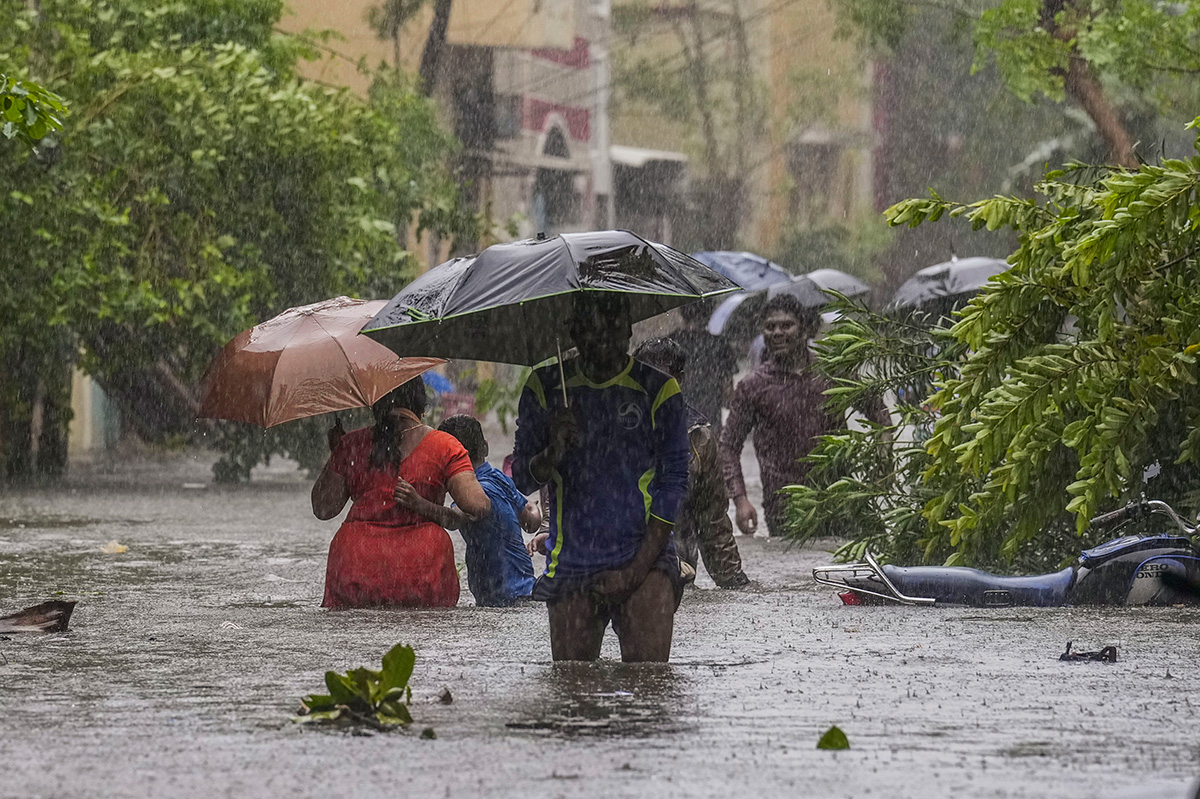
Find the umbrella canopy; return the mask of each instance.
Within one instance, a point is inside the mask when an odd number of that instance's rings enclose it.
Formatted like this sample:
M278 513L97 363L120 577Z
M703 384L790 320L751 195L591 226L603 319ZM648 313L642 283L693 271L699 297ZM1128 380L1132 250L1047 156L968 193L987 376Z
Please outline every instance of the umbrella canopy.
M708 331L714 335L728 334L740 339L753 334L754 321L768 300L782 294L789 294L796 297L805 308L822 308L834 299L825 291L832 290L851 297L863 295L870 291L869 286L852 276L834 269L820 269L770 286L764 291L737 294L724 300L714 311L707 326Z
M338 297L315 304L293 308L236 336L218 353L204 377L199 417L244 421L265 428L296 419L352 408L369 406L400 385L445 362L437 358L402 358L378 343L357 334L363 324L386 305L386 301Z
M825 291L834 291L851 298L864 295L870 293L870 288L867 284L855 277L836 269L825 268L811 271L803 275L811 280L820 288Z
M919 270L914 276L900 286L889 305L894 308L916 307L941 298L952 298L978 291L991 277L1007 270L1010 266L1005 261L992 258L973 257L961 259L956 259Z
M781 266L761 256L748 252L715 251L694 252L693 257L731 280L744 289L752 291L791 281L792 275Z
M700 298L738 290L735 284L689 256L624 230L568 234L495 245L478 254L451 260L422 275L393 298L361 331L398 352L529 365L540 363L572 345L569 332L573 295L583 290L627 294L634 322L643 320Z

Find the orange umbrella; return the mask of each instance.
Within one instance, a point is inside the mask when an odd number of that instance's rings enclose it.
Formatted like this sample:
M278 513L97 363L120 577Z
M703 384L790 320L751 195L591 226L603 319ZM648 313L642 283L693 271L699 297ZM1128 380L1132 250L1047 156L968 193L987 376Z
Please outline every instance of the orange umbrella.
M370 406L396 387L445 362L442 358L423 357L403 358L369 337L357 335L362 326L386 305L385 300L357 300L345 296L291 309L234 337L219 353L204 376L199 417L243 421L267 428L292 420L340 410Z

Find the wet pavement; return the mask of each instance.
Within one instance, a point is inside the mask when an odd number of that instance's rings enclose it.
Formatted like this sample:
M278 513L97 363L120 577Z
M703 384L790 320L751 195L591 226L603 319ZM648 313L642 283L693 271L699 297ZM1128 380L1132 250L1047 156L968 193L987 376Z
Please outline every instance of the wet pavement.
M847 607L809 578L810 568L829 559L821 549L790 550L776 540L738 538L754 588L739 592L716 591L706 577L686 595L677 619L673 663L667 667L622 666L610 631L600 665L551 666L544 608L532 605L506 610L472 608L464 580L462 606L448 610L321 611L324 553L337 525L318 521L308 512L307 483L277 467L248 487L209 486L206 458L175 457L78 470L65 488L0 492L0 608L8 611L58 596L80 600L69 633L0 638L0 797L218 796L243 797L385 795L425 796L1098 797L1191 797L1200 769L1200 609L952 609ZM417 649L411 731L362 735L302 727L289 721L301 695L321 689L324 669L373 665L397 641ZM1083 650L1119 645L1117 664L1058 662L1067 639ZM815 741L833 723L847 732L850 751L818 752ZM129 547L123 555L100 552L112 538ZM453 693L452 705L436 701L443 686ZM430 726L437 740L418 738Z

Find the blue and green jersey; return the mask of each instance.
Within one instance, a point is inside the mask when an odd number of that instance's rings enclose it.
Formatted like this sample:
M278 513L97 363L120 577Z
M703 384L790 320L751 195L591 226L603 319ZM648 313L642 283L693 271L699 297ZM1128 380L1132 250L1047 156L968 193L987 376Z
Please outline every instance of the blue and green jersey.
M564 364L568 401L579 422L583 441L568 450L550 479L550 531L546 575L550 577L574 577L623 566L635 556L651 516L673 524L687 490L689 455L685 404L675 379L631 358L622 373L600 384L581 373L577 358ZM533 371L520 398L512 473L518 489L530 495L541 487L530 471L530 461L550 444L551 421L562 405L562 385L558 364Z

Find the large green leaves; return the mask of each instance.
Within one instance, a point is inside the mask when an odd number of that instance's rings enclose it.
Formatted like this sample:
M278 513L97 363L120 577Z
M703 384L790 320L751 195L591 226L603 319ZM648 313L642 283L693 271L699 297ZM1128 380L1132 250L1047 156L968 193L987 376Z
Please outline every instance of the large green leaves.
M0 73L0 134L6 139L18 139L29 145L35 144L48 134L62 129L62 121L69 112L63 99L53 92L31 81L23 81Z
M360 667L343 674L332 671L326 671L325 682L329 695L306 695L302 700L301 713L293 719L302 723L326 722L359 723L382 729L411 724L412 719L408 706L411 700L411 689L408 684L415 662L415 651L409 646L398 644L385 654L381 671Z

